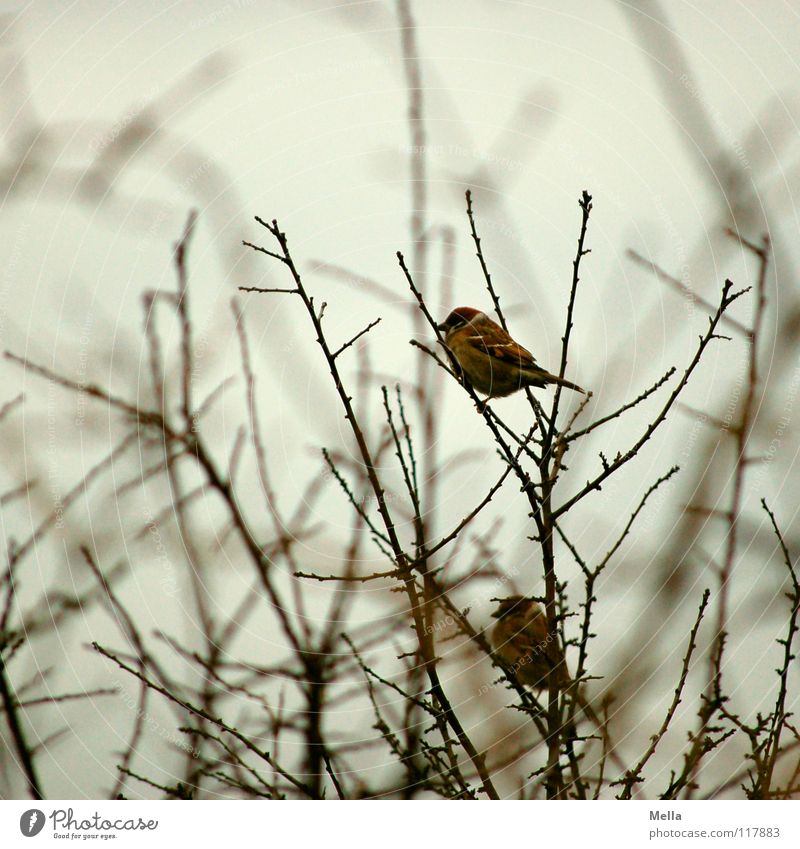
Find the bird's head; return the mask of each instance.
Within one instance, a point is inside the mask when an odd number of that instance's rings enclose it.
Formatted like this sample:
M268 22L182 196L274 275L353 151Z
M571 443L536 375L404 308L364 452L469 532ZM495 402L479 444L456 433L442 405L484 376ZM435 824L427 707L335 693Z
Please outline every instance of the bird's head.
M535 600L519 595L514 595L507 598L495 600L499 603L496 611L492 614L492 618L502 619L510 615L518 615L527 613L532 608L536 606Z
M439 331L446 334L470 323L480 314L480 311L470 307L459 307L450 312L445 321L436 326Z

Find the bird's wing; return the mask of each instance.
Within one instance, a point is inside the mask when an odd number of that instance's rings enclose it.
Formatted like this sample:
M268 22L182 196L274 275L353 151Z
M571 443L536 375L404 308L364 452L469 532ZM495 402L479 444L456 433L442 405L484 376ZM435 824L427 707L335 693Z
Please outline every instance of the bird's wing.
M521 630L513 636L512 642L515 648L522 654L539 654L542 650L543 640L537 638L527 630Z
M524 651L534 650L541 653L546 647L548 640L548 633L546 619L543 614L537 613L518 625L516 621L511 625L514 632L513 640L517 647Z
M539 369L532 354L517 343L506 333L483 332L470 334L467 341L476 348L494 358L524 369L528 368Z

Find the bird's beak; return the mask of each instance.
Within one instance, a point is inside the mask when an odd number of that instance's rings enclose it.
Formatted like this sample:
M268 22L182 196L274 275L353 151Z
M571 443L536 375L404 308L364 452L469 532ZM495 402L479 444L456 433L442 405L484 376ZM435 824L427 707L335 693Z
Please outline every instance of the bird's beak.
M498 619L502 616L502 611L499 609L492 614L491 613L492 618L494 618Z
M441 323L436 325L437 329L438 330L442 333L445 333L447 329L446 325L443 323Z

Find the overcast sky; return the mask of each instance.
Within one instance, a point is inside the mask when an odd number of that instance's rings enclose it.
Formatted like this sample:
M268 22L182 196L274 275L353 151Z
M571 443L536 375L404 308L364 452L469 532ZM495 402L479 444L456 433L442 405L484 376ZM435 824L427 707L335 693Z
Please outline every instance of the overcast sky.
M599 415L639 393L671 365L684 363L706 317L625 256L631 247L663 266L697 294L714 301L725 276L747 286L753 263L722 232L728 225L755 239L767 228L780 248L770 283L770 327L793 296L797 224L800 22L797 5L787 2L509 2L498 0L419 0L412 4L424 91L425 149L414 151L407 121L408 95L395 5L388 2L146 2L0 4L5 14L0 54L0 115L2 119L0 305L2 346L80 379L109 382L127 396L143 391L142 293L175 285L170 251L192 207L201 214L190 256L192 302L205 387L237 369L238 347L228 306L239 285L287 285L275 264L246 252L240 240L266 241L253 216L279 219L309 284L328 305L328 331L343 341L379 314L384 320L371 337L380 371L395 379L407 374L413 360L407 293L394 253L410 250L410 161L422 156L430 183L426 216L431 242L428 288L439 311L461 304L489 307L464 216L464 190L471 187L488 260L517 337L546 366L555 367L579 223L578 199L583 188L594 194L594 206L569 377L594 391L593 411ZM300 310L282 300L242 299L258 366L277 477L290 503L320 461L310 448L343 440L341 419ZM112 438L97 419L92 443L75 424L75 401L55 402L34 378L0 363L9 398L22 385L30 397L24 435L10 436L9 483L42 471L31 447L48 434L46 414L56 416L49 467L64 490ZM581 533L587 552L603 550L609 534L652 479L663 473L686 444L687 422L677 419L622 489L610 489ZM743 349L714 351L691 390L692 404L724 409L729 363L741 360ZM456 517L496 475L492 465L469 468L441 508ZM486 446L478 417L466 418L458 386L449 386L441 402L455 411L459 446ZM337 280L317 266L321 262L345 267L396 292L396 304L377 301L351 280ZM795 466L794 448L760 480L764 493L780 495ZM454 244L453 303L439 302L438 285L443 241ZM596 445L570 462L578 480L597 464ZM498 409L522 428L527 408L508 399ZM624 424L608 430L615 450L641 428ZM658 515L641 535L645 545L675 517ZM326 522L347 521L340 500L320 508ZM240 419L218 421L222 445L232 443ZM518 529L508 539L510 558L526 555ZM164 325L168 351L176 328ZM780 352L766 351L765 372Z

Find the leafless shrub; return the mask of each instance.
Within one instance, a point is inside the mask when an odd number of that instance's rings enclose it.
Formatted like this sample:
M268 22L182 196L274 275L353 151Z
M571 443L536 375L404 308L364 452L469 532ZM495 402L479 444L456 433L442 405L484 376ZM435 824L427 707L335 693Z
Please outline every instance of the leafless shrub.
M647 277L678 291L703 321L698 341L679 362L608 410L593 398L567 411L559 388L548 402L527 392L528 424L521 430L464 384L435 324L452 305L453 246L459 235L471 240L498 322L507 321L481 241L481 207L467 190L463 234L437 226L428 209L429 176L423 78L411 4L399 2L401 46L408 91L411 247L389 282L293 253L278 222L256 219L264 230L241 255L263 260L273 286L239 286L253 297L231 303L240 361L236 373L208 388L198 378L200 349L190 281L195 215L175 247L175 290L148 291L143 298L146 384L128 395L13 352L6 356L54 396L76 398L81 417L94 407L113 422L116 442L69 490L57 494L21 541L7 532L0 626L0 694L8 794L48 795L41 762L67 734L79 733L66 707L94 700L122 718L125 739L109 753L104 788L109 796L280 798L474 797L575 798L787 798L798 793L798 736L793 719L798 593L794 529L781 530L781 509L747 503L788 435L796 384L787 355L766 372L765 350L794 351L800 326L795 302L770 336L768 282L774 256L786 267L786 247L751 237L770 223L758 219L739 169L759 171L758 159L714 160L727 177L716 234L755 265L753 290L708 278L705 298L642 252L630 252ZM335 395L336 413L322 408L319 416L346 423L337 443L319 447L317 467L290 498L286 481L275 476L275 443L262 415L283 400L265 396L249 338L263 311L287 296L299 309L301 331L319 347L316 370ZM490 647L482 603L489 598L543 586L549 641L565 648L573 683L562 691L553 674L541 695L528 691ZM623 625L625 651L601 672L593 646L609 623L598 620L598 605L615 590L609 576L643 521L678 504L680 515L647 573L661 648L653 644L651 616ZM162 126L171 106L190 86L181 84L96 129L80 185L84 193L110 192L111 209L125 208L117 180L139 142L184 146ZM416 354L413 374L386 375L372 337L386 328L379 315L343 339L326 324L325 290L306 270L356 281L368 297L408 318ZM587 555L575 533L624 471L644 476L644 453L669 418L690 416L697 446L647 479L604 553ZM741 592L760 598L747 562L771 562L777 554L781 570L770 608L779 623L778 666L767 695L738 686L744 667L736 626ZM119 507L124 551L75 521L68 541L57 538L69 576L40 589L31 571L43 547L90 493ZM567 371L591 237L592 197L582 193L572 273L550 281L564 305L559 375ZM70 649L106 683L76 691L53 691L42 644L81 625L84 644ZM686 392L717 345L745 353L742 373L731 354L716 409L696 409ZM455 466L492 461L491 484L472 494L469 508L454 515L447 495ZM460 415L482 423L486 451L478 457L463 448L440 399L455 381ZM167 625L142 610L130 580L155 562ZM5 525L48 481L17 479L0 499ZM690 118L714 147L706 105L686 74L671 93L691 102ZM180 158L177 177L190 189L218 167L194 149ZM17 194L36 176L43 150L18 136ZM499 526L516 522L519 511L524 565L497 544ZM21 396L1 407L0 426L12 429L23 403ZM622 419L637 436L617 448L607 426ZM236 414L233 439L222 439L215 413ZM65 170L47 188L73 191L75 175ZM329 520L336 496L346 523ZM116 464L138 450L138 469ZM433 273L435 251L441 253L442 275ZM578 477L590 454L593 470ZM170 619L175 599L183 617ZM624 352L627 329L617 328ZM274 349L268 367L281 366Z

